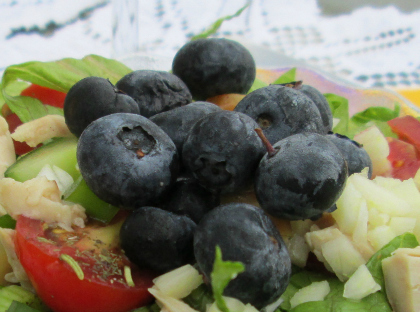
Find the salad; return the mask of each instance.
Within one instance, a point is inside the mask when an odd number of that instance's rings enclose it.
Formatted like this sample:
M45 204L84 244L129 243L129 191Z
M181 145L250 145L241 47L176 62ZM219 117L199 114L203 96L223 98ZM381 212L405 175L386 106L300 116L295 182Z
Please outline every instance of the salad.
M0 291L0 303L4 311L182 311L339 311L349 309L360 311L414 311L419 308L418 288L420 223L419 203L420 123L404 105L370 107L354 113L354 103L336 93L323 91L331 113L332 131L361 143L372 161L371 175L366 169L350 175L338 187L327 208L301 220L301 216L291 220L263 213L254 191L239 184L249 176L239 175L239 182L222 184L229 192L214 199L214 192L206 195L206 202L222 202L223 207L240 206L242 210L231 210L239 217L245 210L269 224L270 242L280 247L281 261L291 261L290 272L286 270L279 280L284 283L281 293L267 304L243 302L227 294L228 287L247 274L247 266L241 261L226 260L227 251L219 247L212 249L213 256L201 260L210 264L208 275L202 273L204 266L197 265L191 255L178 263L178 250L171 245L152 245L165 252L143 257L149 251L136 252L135 240L141 240L153 218L160 229L175 224L171 230L188 229L175 234L185 240L196 226L194 221L151 209L119 210L131 195L136 202L143 200L130 192L104 199L96 189L104 186L106 178L95 185L81 171L92 171L93 177L101 158L107 158L108 152L95 152L98 130L90 124L76 135L66 126L73 122L78 124L88 112L78 113L73 121L69 122L64 104L73 87L87 77L98 77L94 83L101 88L115 85L123 87L122 79L134 71L117 61L91 55L80 60L66 59L48 63L34 62L10 66L4 73L1 84L2 93L1 144L1 162L4 178L0 179L0 204L4 210L0 219L0 240L3 246L0 267L3 287ZM269 71L276 76L275 82L262 71L245 87L250 93L274 84L294 94L299 87L299 69L293 68L279 72ZM234 120L231 111L246 97L243 90L210 94L198 88L192 92L195 100L213 102L223 109L208 114ZM172 164L178 146L160 138L162 130L157 128L158 117L149 116L157 124L136 117L134 129L146 129L165 149L156 165L167 162ZM277 148L273 141L263 145L256 134L246 139L258 148ZM112 128L117 122L126 122L127 115L119 113L117 119L105 116L106 128ZM143 223L141 233L134 237L127 219L136 217L134 228ZM150 153L136 145L136 158L143 159ZM205 135L193 143L189 155L209 135ZM114 165L118 165L126 157L117 150ZM121 101L131 107L128 90ZM238 161L251 161L254 152L248 146L247 159ZM132 137L128 133L121 141L133 143ZM246 289L256 288L252 283L242 283ZM75 105L84 101L88 95L78 98ZM224 81L217 84L223 87L230 84ZM214 220L207 218L206 223L211 225ZM165 197L168 193L162 192L157 197ZM155 182L149 179L145 188ZM99 130L104 125L95 122ZM168 252L172 258L165 262ZM244 239L241 233L235 240ZM163 187L162 179L157 186Z

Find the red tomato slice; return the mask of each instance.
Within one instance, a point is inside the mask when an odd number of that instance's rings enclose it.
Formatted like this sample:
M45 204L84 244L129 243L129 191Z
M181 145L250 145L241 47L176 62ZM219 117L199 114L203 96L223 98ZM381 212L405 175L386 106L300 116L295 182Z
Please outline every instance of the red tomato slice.
M150 303L153 299L147 289L153 285L152 279L157 276L149 271L141 271L131 264L117 245L108 241L115 239L115 232L121 224L111 224L108 231L103 227L87 226L83 229L77 229L73 232L68 232L59 228L49 226L45 222L21 216L17 219L15 244L17 255L41 299L55 312L125 312ZM84 275L81 280L76 273L78 271L65 261L63 254L69 256L76 261ZM123 272L126 266L131 268L131 275L135 286L129 286ZM103 236L104 240L98 238Z
M390 152L388 158L392 166L392 177L402 180L413 178L420 167L420 161L418 158L416 148L411 144L398 139L391 138L387 138L390 148Z
M41 101L42 103L61 108L63 108L64 102L67 93L65 93L45 87L40 86L35 84L31 84L31 85L22 91L21 95L30 97L35 98Z
M420 153L420 121L413 116L407 115L408 116L398 117L389 121L388 120L388 124L391 128L393 132L397 134L400 139L409 143L415 146L417 153Z

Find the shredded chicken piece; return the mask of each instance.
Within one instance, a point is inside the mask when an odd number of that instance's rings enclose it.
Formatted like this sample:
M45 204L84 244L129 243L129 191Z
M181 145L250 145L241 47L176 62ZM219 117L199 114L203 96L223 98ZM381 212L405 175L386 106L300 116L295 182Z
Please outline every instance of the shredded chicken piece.
M24 215L35 219L42 220L48 223L56 223L63 228L72 232L72 224L84 228L84 222L87 218L84 208L77 204L70 204L61 200L61 193L55 181L49 181L46 177L42 176L23 182L19 182L9 178L0 179L0 203L11 216L15 219L20 215Z
M6 120L0 115L0 172L0 178L4 177L4 173L8 167L16 161L16 156L13 141L10 134L8 125Z
M29 290L34 291L34 290L25 271L20 262L17 256L15 249L15 242L14 244L16 234L15 230L9 229L0 228L0 242L3 246L6 252L9 263L13 272L6 273L5 280L11 283L21 283L22 287L23 287Z
M23 124L16 128L13 134L11 135L14 140L21 142L26 142L29 146L34 147L41 143L46 141L55 137L67 137L72 135L67 126L64 117L59 115L48 115L43 117L42 117Z

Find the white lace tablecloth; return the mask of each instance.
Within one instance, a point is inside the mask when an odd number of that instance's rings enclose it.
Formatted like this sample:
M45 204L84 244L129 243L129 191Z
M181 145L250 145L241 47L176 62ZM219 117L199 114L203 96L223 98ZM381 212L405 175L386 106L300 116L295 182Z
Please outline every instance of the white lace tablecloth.
M271 53L278 53L280 60L287 58L311 65L367 87L420 87L420 0L392 1L382 0L360 1L345 1L341 8L336 6L343 1L320 0L253 0L248 8L238 17L224 23L216 35L233 38ZM113 7L111 1L97 0L6 0L0 1L0 71L9 65L32 60L48 61L66 57L81 57L92 53L110 57L114 56L112 46L112 31ZM140 47L142 53L171 57L192 35L200 32L219 17L232 14L245 4L245 0L139 0L140 12ZM257 58L260 65L267 66L264 56L260 52Z

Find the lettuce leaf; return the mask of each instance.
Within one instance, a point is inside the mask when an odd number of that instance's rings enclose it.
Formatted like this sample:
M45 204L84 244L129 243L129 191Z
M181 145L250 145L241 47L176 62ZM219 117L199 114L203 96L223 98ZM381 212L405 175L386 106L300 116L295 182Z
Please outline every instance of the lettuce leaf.
M15 301L13 301L9 308L5 311L8 312L40 312L40 310L35 309L23 303Z
M262 88L268 86L268 84L261 80L257 78L256 78L253 83L253 84L248 92L247 92L248 94L260 88Z
M207 310L208 305L211 305L214 301L213 295L209 289L206 284L201 284L199 287L194 290L186 297L182 299L187 304L194 309L201 312L206 312ZM148 311L143 311L146 312Z
M295 80L296 72L296 68L293 68L279 76L272 84L285 84L296 81ZM261 88L268 86L268 84L261 80L257 78L256 77L253 84L248 92L249 93L258 89Z
M405 233L395 238L390 242L383 247L376 253L369 260L366 265L376 282L380 285L382 289L381 291L384 291L385 287L383 274L382 269L382 260L392 255L395 250L399 248L414 248L420 245L417 240L415 235L411 233Z
M316 272L308 271L304 270L292 275L290 283L282 297L284 301L281 305L279 311L302 312L345 312L350 311L393 312L387 300L382 269L382 260L390 256L397 248L416 248L419 244L413 233L406 233L395 238L376 253L371 258L367 263L367 267L377 283L381 286L381 290L366 297L359 301L348 299L343 297L344 283L340 281L334 276L329 276ZM324 301L308 302L301 304L292 309L290 305L290 300L298 290L309 285L313 282L317 282L327 280L330 286L331 292L325 297Z
M355 114L351 118L349 115L349 105L347 99L338 95L330 93L324 94L330 106L334 118L340 120L333 129L333 132L344 135L352 139L356 134L374 125L378 127L385 136L390 137L397 137L395 133L393 133L387 122L388 121L399 116L400 114L400 106L396 104L393 110L385 107L370 107L363 111Z
M296 68L291 68L291 69L283 74L272 83L274 84L286 84L292 82L296 80Z
M222 261L222 253L220 247L216 245L216 252L213 270L211 274L211 280L213 295L217 305L219 309L223 312L230 312L223 298L223 294L224 290L231 280L235 278L238 274L244 271L245 269L244 265L240 262Z
M1 83L1 93L3 98L11 110L18 115L20 119L24 122L39 118L48 114L62 114L62 110L48 105L43 105L39 100L18 95L23 88L22 82L36 84L56 90L66 92L78 81L89 76L96 76L108 79L114 84L123 76L132 71L120 62L95 55L89 55L81 59L67 58L52 62L42 62L34 61L16 65L9 66L4 72Z

